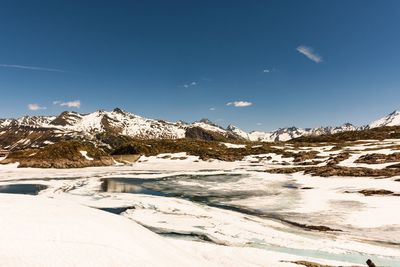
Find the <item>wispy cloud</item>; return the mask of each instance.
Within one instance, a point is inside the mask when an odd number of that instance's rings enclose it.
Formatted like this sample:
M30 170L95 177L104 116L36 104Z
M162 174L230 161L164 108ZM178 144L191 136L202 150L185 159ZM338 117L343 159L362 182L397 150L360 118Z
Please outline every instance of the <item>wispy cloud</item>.
M241 107L247 107L252 105L253 104L252 102L244 101L236 101L232 102L228 102L226 105L228 106Z
M65 106L70 107L80 108L81 104L80 100L73 100L75 101L62 102L58 101L54 101L53 103L55 102L59 102L57 103L61 106Z
M184 84L183 85L184 88L188 88L194 86L198 85L197 84L197 82L193 81L192 82Z
M322 57L315 52L313 48L301 45L302 46L298 46L296 49L298 52L304 55L311 60L317 63L319 63L323 61Z
M263 124L259 122L255 124L258 126L261 126Z
M33 111L42 110L46 109L46 107L43 107L38 104L34 103L30 104L27 105L28 109Z
M215 111L217 109L214 107L209 108L210 111Z
M262 73L267 74L273 73L277 71L275 67L264 67L266 68L262 69Z
M26 69L25 70L41 71L56 72L66 72L66 71L59 69L50 68L46 68L34 66L19 65L9 64L0 64L0 67L5 68Z

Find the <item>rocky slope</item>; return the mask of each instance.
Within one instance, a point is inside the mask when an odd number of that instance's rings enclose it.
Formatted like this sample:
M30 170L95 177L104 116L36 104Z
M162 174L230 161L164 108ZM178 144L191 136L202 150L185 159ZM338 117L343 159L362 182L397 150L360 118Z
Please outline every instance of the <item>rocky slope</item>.
M49 145L41 149L29 149L12 152L4 160L0 161L1 164L19 163L19 167L50 168L79 168L84 167L107 166L115 164L113 158L100 149L95 147L93 144L74 141L64 141Z

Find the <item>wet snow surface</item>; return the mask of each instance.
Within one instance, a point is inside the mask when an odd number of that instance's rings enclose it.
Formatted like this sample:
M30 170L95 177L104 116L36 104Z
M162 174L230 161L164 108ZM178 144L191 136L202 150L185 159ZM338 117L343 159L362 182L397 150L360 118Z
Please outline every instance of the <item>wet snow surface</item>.
M38 198L51 198L61 201L67 201L102 210L113 216L129 219L162 236L162 239L196 257L206 261L207 265L228 266L297 266L280 261L295 260L307 260L334 265L363 264L368 257L380 266L400 266L400 215L397 211L400 203L400 197L391 195L365 196L357 192L367 188L384 189L400 193L399 177L381 179L346 177L313 177L297 173L289 175L265 173L264 169L291 163L292 159L273 154L250 156L239 162L202 161L195 157L181 153L170 156L142 157L139 162L129 166L59 170L17 169L16 165L0 166L0 188L0 192L11 193L1 189L6 187L41 185ZM371 146L362 144L347 149L352 153L350 158L341 164L349 166ZM320 151L320 155L328 157L339 152L335 151L330 152L331 147L311 148ZM379 144L390 146L392 141ZM319 227L327 231L315 231Z

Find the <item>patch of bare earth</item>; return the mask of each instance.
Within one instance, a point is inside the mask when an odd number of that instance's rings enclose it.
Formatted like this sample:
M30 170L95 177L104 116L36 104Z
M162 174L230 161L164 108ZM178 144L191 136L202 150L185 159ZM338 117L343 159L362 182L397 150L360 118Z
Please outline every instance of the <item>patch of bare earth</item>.
M278 168L266 170L267 172L271 173L286 174L290 174L298 172L303 172L304 174L308 174L314 176L326 177L337 176L365 177L391 177L400 175L400 169L398 168L374 169L358 167L346 167L334 165L332 166L318 166L298 167Z
M307 230L317 231L324 232L340 232L343 230L335 229L325 226L321 225L312 225L299 223L287 220L281 219L281 221L297 227Z
M102 150L89 143L84 143L76 141L64 141L49 145L44 148L32 150L33 149L11 152L6 159L2 160L0 164L19 163L19 167L48 168L79 168L86 167L109 166L114 164L114 160ZM88 158L82 155L81 151L86 151Z
M378 195L383 196L400 196L400 194L396 193L393 192L393 191L382 189L366 189L358 191L358 193L363 194L365 196L374 196Z
M387 154L383 154L373 153L374 154L369 154L360 156L355 162L356 163L376 164L389 163L396 162L400 162L400 153L396 153L385 155Z
M330 157L327 161L327 165L329 166L336 165L342 161L343 161L349 158L350 157L350 153L346 152L342 152L335 156Z

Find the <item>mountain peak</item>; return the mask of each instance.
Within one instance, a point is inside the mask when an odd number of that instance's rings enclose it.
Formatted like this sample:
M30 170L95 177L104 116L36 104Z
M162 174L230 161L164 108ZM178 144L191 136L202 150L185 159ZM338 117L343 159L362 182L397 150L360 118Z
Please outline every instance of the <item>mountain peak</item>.
M394 111L386 116L371 123L366 127L368 128L374 128L388 126L399 126L400 124L400 111L394 110L396 111Z
M247 140L249 139L249 134L246 132L235 126L231 124L229 124L227 128L226 127L227 131L231 132L240 137Z
M113 109L113 111L114 113L125 114L125 113L126 112L121 109L117 107Z
M348 127L354 126L354 125L348 122L346 123L345 123L341 126Z
M233 131L234 130L239 128L235 126L236 125L230 124L227 126L227 130Z
M212 122L212 121L207 118L203 118L198 121L199 122L204 123L209 125L216 126L216 124Z

